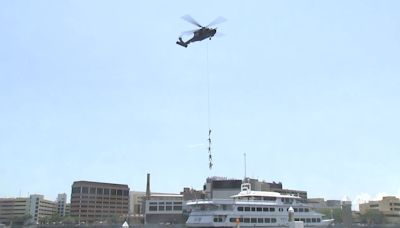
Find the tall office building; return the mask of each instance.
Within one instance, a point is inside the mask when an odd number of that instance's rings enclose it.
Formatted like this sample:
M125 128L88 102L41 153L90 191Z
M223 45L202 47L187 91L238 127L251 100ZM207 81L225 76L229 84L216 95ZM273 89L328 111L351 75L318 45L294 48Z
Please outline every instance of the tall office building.
M80 222L91 223L98 221L105 221L109 220L113 217L124 217L128 216L129 208L128 209L129 201L129 189L128 185L83 181L77 181L72 184L71 199L71 216L78 218Z
M360 213L362 214L366 214L369 210L377 210L381 212L384 216L385 220L389 223L400 224L400 199L394 196L386 196L381 199L383 200L374 201L370 201L366 203L359 204Z
M57 214L62 217L65 217L66 215L67 199L67 195L64 193L60 193L62 194L58 194L57 199Z
M57 204L53 201L44 199L44 195L32 194L34 195L30 195L30 199L29 210L30 214L32 217L33 222L38 223L42 219L46 217L49 217L56 213Z
M9 224L14 220L19 220L19 222L22 222L24 216L30 216L30 223L40 223L40 221L46 217L52 216L56 211L57 204L53 201L44 199L44 195L33 194L28 197L10 198L4 198L0 199L0 223Z
M4 224L9 225L13 219L15 219L19 217L21 218L24 216L29 215L29 198L23 197L25 198L0 198L0 224Z

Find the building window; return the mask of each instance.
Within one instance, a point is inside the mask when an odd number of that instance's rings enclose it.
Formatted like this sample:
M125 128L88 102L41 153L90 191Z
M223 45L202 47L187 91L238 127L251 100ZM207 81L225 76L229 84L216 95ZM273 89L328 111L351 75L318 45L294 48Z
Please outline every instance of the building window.
M88 192L88 187L82 187L82 193L87 194Z
M72 189L72 193L80 193L81 192L81 188L79 187L73 187Z
M264 222L263 218L257 218L257 222L259 223L263 223Z
M116 189L111 189L111 195L115 196L116 194Z
M265 223L270 223L271 222L270 218L266 218L264 219Z
M117 190L117 194L118 196L122 196L122 190Z
M243 221L245 223L250 223L250 218L244 218Z
M271 218L271 223L276 223L277 222L276 218Z
M257 221L257 219L255 218L251 218L251 223L256 223Z

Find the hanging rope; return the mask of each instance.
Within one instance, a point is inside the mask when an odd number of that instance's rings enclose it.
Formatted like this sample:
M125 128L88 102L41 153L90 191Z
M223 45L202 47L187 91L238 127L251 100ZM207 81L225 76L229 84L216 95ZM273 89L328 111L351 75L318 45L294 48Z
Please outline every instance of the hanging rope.
M208 145L209 163L209 168L211 171L213 164L211 149L211 135L210 118L210 83L209 68L208 63L209 65L208 45L208 43L207 41L206 48L206 65L207 83L207 91L208 95L207 99L208 105L208 129L209 127L208 134L208 139L209 147Z

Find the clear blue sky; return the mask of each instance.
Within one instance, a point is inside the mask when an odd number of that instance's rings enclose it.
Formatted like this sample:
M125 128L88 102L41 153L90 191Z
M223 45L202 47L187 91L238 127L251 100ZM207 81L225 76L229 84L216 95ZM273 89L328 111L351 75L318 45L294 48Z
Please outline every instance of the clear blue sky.
M0 197L40 193L51 199L61 192L69 192L73 180L88 180L129 184L132 190L145 190L146 172L152 174L152 190L160 192L179 192L185 186L201 189L207 176L244 177L243 153L247 153L247 173L250 177L282 182L285 188L307 190L310 197L341 199L345 194L352 199L362 193L373 195L383 192L394 195L399 193L400 107L400 1L183 1L19 1L0 1ZM205 25L219 15L228 18L227 22L217 27L225 36L191 45L186 49L174 44L180 33L195 27L179 18L188 13ZM214 168L209 171L207 148L208 119L206 58L207 48L210 83L210 125L212 129Z

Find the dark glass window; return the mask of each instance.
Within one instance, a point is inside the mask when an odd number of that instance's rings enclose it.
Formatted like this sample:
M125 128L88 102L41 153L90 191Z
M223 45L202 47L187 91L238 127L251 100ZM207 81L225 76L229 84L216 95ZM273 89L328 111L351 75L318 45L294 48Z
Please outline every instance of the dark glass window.
M309 212L309 208L305 208L304 210L305 212Z
M122 196L122 190L117 190L117 194L118 196Z
M250 223L250 218L244 218L243 221L245 223Z
M243 211L243 207L238 207L238 211Z
M264 207L266 208L263 208L264 213L265 212L268 212L268 208Z
M259 223L263 223L264 222L263 218L257 218L257 222Z
M109 189L104 189L104 195L109 195L110 193Z
M315 223L316 222L316 218L312 218L312 222Z
M90 188L90 194L95 194L96 192L96 188Z
M256 211L256 209L257 208L253 207L252 206L251 211Z
M276 223L277 222L276 218L271 218L271 223Z
M270 218L266 218L264 219L265 223L270 223L270 221L271 223Z
M182 210L182 206L174 206L173 209L177 211Z
M272 212L276 211L275 210L275 208L270 208L269 210Z
M256 223L257 221L257 219L255 218L251 218L251 223Z
M111 195L114 195L115 197L116 193L116 189L111 189Z
M102 195L103 193L103 189L101 188L97 188L97 193L98 195Z
M245 211L250 211L250 207L245 207L245 209L244 207Z
M262 208L258 207L257 210L258 211L260 211L258 212L262 211Z
M82 193L83 193L87 194L88 192L88 187L82 187Z
M129 191L128 190L124 190L123 193L124 196L129 196Z
M72 189L72 193L80 193L81 192L81 188L79 187L73 187Z
M152 211L157 211L157 206L149 206L149 210Z

